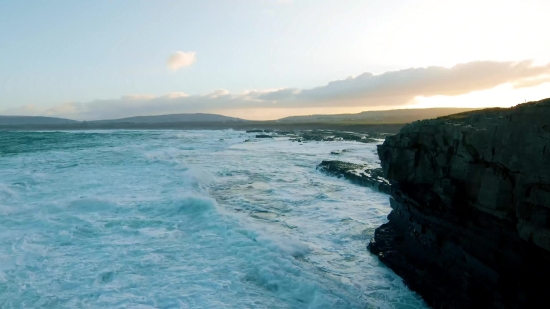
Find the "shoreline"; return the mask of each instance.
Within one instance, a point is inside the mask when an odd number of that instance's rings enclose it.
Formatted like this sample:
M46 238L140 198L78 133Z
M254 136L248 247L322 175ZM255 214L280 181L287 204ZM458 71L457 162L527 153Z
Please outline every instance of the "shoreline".
M127 123L105 124L79 124L45 125L9 125L0 126L0 131L36 131L49 130L62 131L85 130L223 130L227 129L240 130L255 130L253 129L286 131L293 130L298 130L302 131L309 130L329 130L359 132L381 132L395 134L406 124L393 124L389 123L385 124L367 123L282 123L272 122L268 123L260 122L242 122L233 123L207 122L197 123L187 122L185 123L167 123L145 124Z

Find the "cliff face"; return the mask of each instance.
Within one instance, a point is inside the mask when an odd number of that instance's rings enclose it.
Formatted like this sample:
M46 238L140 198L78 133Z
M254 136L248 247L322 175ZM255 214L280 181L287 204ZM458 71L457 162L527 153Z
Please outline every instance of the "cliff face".
M392 183L391 196L392 213L388 216L389 222L378 228L368 248L405 280L409 287L423 296L428 303L437 308L475 308L479 307L514 308L538 308L548 302L545 293L550 292L550 98L542 101L522 104L510 109L490 109L412 123L404 127L399 134L387 138L379 150L384 176Z

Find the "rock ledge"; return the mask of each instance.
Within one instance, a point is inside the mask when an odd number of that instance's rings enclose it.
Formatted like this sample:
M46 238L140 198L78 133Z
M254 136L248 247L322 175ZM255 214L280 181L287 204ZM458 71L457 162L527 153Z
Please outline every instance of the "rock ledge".
M363 165L334 160L323 160L317 167L317 169L330 175L339 177L343 177L357 184L372 188L383 193L390 194L390 186L388 181L382 176L383 172L381 168L377 168L371 169L367 168Z

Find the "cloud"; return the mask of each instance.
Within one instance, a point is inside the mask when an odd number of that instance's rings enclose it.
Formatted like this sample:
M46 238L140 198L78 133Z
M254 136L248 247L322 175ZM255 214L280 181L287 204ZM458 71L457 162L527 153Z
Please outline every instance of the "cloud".
M285 88L287 89L282 89L265 93L258 95L258 99L264 100L273 101L283 100L291 98L296 94L297 94L301 91L300 90L293 88Z
M489 89L503 84L516 82L550 73L550 64L539 66L533 66L533 61L510 62L477 61L457 65L447 68L434 66L425 68L413 68L388 72L378 75L374 75L370 73L365 73L353 78L331 82L325 86L301 91L294 99L316 105L330 105L332 101L347 106L370 105L400 105L418 96L430 97L440 95L455 96L481 90ZM539 84L532 83L531 87Z
M82 110L85 105L85 104L77 102L66 102L54 107L48 109L43 113L48 116L53 116L71 114L77 114L82 111Z
M533 87L542 84L550 82L550 76L542 76L537 78L521 80L513 83L513 87L516 89Z
M173 69L171 70L175 71L183 67L186 67L192 65L196 60L196 53L194 52L187 52L177 51L168 58L167 63L168 68Z
M189 95L183 92L171 92L173 93L168 93L165 97L173 99L174 98L178 98L185 97L189 96Z
M151 99L155 97L154 95L140 94L136 94L132 95L126 95L121 97L121 99L126 100L144 100Z
M222 97L230 96L230 92L228 90L222 89L217 89L219 90L215 90L215 91L204 96L206 98L214 98L214 99Z
M302 109L306 108L387 107L403 106L412 101L417 97L456 96L509 84L519 87L533 87L549 81L550 64L535 66L532 61L510 62L477 61L456 65L449 68L434 66L422 68L413 68L387 72L377 75L366 73L357 76L330 82L326 85L309 89L286 88L262 91L254 90L241 94L231 94L228 90L221 89L205 95L188 95L184 93L173 93L161 96L140 95L124 96L119 99L107 100L99 100L85 103L71 102L40 112L34 107L7 111L11 114L40 114L86 120L119 118L141 115L154 115L172 113L216 112L219 111L257 109L271 110L285 108Z

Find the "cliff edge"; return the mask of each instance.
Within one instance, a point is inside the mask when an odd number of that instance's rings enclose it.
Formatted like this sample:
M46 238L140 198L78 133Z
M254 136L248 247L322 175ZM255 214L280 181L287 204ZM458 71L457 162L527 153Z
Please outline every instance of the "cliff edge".
M550 98L542 101L525 103L509 109L489 109L415 122L404 127L399 134L388 137L378 149L384 174L391 184L391 203L392 211L388 217L389 221L377 229L369 248L384 263L400 275L411 289L418 292L433 308L539 308L543 304L548 305L546 293L550 291Z

